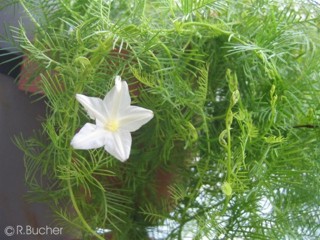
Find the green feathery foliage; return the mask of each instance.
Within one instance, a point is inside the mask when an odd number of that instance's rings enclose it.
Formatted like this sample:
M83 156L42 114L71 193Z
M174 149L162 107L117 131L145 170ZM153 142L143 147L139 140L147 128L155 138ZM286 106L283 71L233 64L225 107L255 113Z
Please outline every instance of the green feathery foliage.
M285 0L281 1L255 0L228 1L212 0L111 1L97 0L19 0L36 27L35 39L28 39L24 27L12 29L12 33L22 52L38 66L33 75L41 77L43 95L48 107L47 115L41 131L32 139L17 138L16 143L25 152L26 178L34 201L48 201L64 228L83 239L104 239L97 229L111 229L113 239L147 239L148 235L155 238L179 239L316 239L320 233L320 160L320 97L319 4L312 1ZM101 98L113 87L115 75L119 75L130 84L132 104L153 110L154 119L134 133L130 159L123 164L101 149L84 151L74 149L69 145L73 136L89 118L75 99L76 92Z

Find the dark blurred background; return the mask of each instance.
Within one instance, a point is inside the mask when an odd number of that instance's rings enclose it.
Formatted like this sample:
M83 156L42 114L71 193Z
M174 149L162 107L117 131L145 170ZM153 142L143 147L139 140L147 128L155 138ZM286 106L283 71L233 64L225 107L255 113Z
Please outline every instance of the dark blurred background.
M54 222L54 219L47 205L40 203L30 203L26 198L26 194L28 190L25 180L25 171L23 157L23 152L18 149L13 140L15 136L20 136L21 134L25 137L29 137L34 134L34 130L41 128L41 120L45 115L45 104L43 100L39 102L39 96L33 96L29 93L18 90L17 81L20 70L21 57L5 50L0 49L0 165L0 239L47 240L58 240L67 239L67 237L60 235L20 235L6 236L4 231L6 227L13 227L15 230L18 225L23 227L30 226L36 228L48 226L52 228L57 227Z

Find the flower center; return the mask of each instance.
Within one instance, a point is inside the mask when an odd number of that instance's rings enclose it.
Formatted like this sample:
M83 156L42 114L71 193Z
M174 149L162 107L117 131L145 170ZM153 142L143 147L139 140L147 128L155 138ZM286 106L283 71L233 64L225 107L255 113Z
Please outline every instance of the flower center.
M113 132L117 131L119 127L118 121L110 120L112 121L108 121L104 124L106 125L104 126L106 130Z

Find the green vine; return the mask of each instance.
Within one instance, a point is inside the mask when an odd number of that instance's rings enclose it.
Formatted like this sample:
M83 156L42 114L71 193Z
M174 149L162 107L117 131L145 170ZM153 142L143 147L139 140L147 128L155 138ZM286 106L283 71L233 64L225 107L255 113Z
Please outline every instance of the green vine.
M28 83L41 79L41 99L46 101L48 110L41 130L31 139L17 137L15 141L25 154L26 178L33 201L46 201L52 208L63 226L85 239L104 239L112 235L113 239L146 239L150 238L189 239L312 239L319 235L320 220L319 197L319 178L320 162L319 134L320 100L319 4L309 1L247 1L137 0L106 1L98 0L21 0L20 4L36 27L34 38L29 40L27 32L22 25L11 32L20 51L36 66ZM84 109L78 105L75 95L79 94L102 99L113 86L117 74L128 83L132 105L152 110L154 118L132 134L132 145L129 159L122 163L103 149L83 150L73 149L69 142L84 124L91 121ZM0 0L0 9L7 9L8 1ZM110 233L105 235L96 230L101 229Z

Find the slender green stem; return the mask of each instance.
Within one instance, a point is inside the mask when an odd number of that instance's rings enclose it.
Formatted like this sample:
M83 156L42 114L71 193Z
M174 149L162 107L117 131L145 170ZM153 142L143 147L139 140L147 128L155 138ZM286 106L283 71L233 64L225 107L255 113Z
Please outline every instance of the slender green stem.
M78 207L72 188L70 178L67 180L69 192L73 207L82 223L86 229L99 239L102 240L104 240L105 239L101 236L90 227L84 218L81 212Z
M104 238L97 233L97 232L92 229L84 218L77 204L72 187L71 180L70 181L71 177L69 173L69 178L68 176L67 181L69 193L73 207L82 223L85 228L96 237L101 240L104 240ZM72 162L72 150L70 147L69 156L69 167L68 172L70 173L71 171L70 166L71 168ZM72 131L74 132L76 128L76 117L74 117L74 120L72 126ZM78 104L76 104L74 113L77 114L78 112Z
M232 157L231 159L232 154L231 147L231 130L230 126L227 126L227 180L230 184L231 179L232 167Z
M36 20L33 16L32 14L26 6L24 2L24 0L20 0L20 3L24 10L28 15L32 22L36 25L37 29L40 29L42 32L42 29L38 22Z

